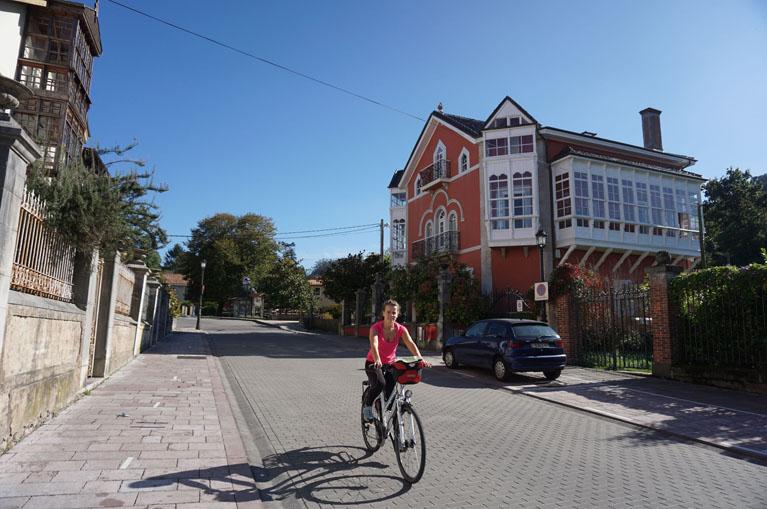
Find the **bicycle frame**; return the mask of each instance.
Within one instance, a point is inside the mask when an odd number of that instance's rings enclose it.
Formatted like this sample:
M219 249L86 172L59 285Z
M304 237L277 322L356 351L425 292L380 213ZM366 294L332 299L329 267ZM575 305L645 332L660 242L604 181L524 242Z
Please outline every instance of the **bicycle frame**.
M401 409L403 404L410 402L410 395L405 393L410 391L403 392L401 384L395 382L395 386L387 401L385 397L383 389L376 399L380 401L382 412L380 423L382 427L381 434L384 439L390 435L392 421L396 414L399 431L397 435L399 438L399 447L404 447L404 426Z

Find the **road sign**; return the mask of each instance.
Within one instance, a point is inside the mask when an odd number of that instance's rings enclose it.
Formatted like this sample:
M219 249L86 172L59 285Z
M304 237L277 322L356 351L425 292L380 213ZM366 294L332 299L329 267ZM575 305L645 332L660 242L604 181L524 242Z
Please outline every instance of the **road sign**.
M524 301L522 300L517 300L516 303L516 308L517 312L523 312L524 308Z
M548 282L535 282L534 285L535 301L548 301Z

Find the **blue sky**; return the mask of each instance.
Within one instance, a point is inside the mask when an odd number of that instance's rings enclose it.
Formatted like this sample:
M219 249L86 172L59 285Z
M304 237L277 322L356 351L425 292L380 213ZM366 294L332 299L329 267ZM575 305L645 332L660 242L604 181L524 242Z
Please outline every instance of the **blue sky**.
M754 174L767 174L767 0L716 1L489 1L409 1L365 2L348 0L256 2L248 0L119 0L124 3L226 43L424 118L442 101L446 112L484 119L507 94L544 124L576 131L592 130L602 137L642 145L639 110L649 106L660 109L664 149L699 159L693 170L709 178L720 177L729 165L752 169ZM156 167L157 180L167 183L171 190L158 198L163 214L162 224L170 234L187 234L201 218L220 212L253 212L272 217L279 233L375 223L388 217L388 184L393 172L403 166L423 126L422 122L321 86L172 29L102 0L100 14L104 53L95 63L90 117L92 142L104 146L140 140L135 153ZM334 258L362 250L378 252L378 231L340 236L295 240L297 254L309 269L318 258Z

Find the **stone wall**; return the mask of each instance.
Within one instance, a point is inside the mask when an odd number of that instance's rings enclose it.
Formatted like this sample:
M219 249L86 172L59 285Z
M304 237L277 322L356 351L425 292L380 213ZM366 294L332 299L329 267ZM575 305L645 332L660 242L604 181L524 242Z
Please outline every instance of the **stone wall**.
M136 332L136 322L129 318L121 315L116 315L113 323L110 347L108 369L107 376L112 374L129 362L134 356L134 344Z
M33 428L70 403L81 386L82 336L85 313L75 305L11 291L0 369L0 446L4 449L24 436L25 432Z

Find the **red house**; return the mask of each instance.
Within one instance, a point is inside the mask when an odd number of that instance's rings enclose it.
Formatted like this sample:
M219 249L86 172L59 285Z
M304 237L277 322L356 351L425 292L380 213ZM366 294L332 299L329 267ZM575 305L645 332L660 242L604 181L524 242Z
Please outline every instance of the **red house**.
M614 280L641 280L655 253L663 249L671 254L673 263L690 269L700 258L699 219L700 188L705 179L687 169L696 162L694 158L662 151L660 111L650 108L641 111L644 147L601 138L590 132L579 133L542 125L510 97L505 97L484 121L445 113L440 108L431 113L403 169L395 172L389 186L391 197L391 249L393 264L412 264L421 256L448 252L471 269L487 294L511 289L524 293L540 278L540 256L535 234L541 230L548 235L542 259L546 278L554 266L569 263L589 267Z

